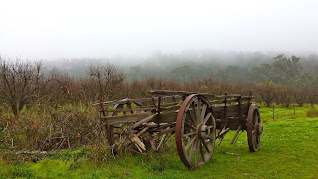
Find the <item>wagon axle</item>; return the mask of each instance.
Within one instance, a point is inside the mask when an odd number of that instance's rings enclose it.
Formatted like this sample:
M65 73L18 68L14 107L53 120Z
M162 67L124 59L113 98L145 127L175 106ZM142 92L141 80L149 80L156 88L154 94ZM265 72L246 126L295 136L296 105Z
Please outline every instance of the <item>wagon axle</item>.
M201 124L200 124L197 129L197 131L199 138L204 140L204 139L208 138L210 131L209 129L213 127L212 126L208 127L207 125Z

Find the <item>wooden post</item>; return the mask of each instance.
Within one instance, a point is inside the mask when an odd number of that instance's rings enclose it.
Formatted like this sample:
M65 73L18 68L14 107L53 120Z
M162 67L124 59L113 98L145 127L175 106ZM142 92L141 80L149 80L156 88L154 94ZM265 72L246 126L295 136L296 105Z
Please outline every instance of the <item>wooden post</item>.
M235 141L235 140L239 133L242 127L242 124L240 124L237 129L235 134L231 142L232 145Z
M224 119L227 119L227 94L229 93L225 92L224 106Z
M238 96L237 98L238 106L239 112L238 110L238 115L240 118L240 120L243 120L243 114L241 102L241 96Z
M159 130L160 124L160 117L161 107L160 109L161 103L161 97L159 97L158 100L158 107L157 114L158 112L157 119L157 127Z
M105 111L103 103L101 101L100 106L101 107L100 109L101 115L102 113L104 118L105 116Z
M295 118L295 105L293 105L294 115Z
M249 106L251 105L252 95L253 91L254 90L250 89L250 95L248 100Z
M273 105L273 121L274 119L274 103Z

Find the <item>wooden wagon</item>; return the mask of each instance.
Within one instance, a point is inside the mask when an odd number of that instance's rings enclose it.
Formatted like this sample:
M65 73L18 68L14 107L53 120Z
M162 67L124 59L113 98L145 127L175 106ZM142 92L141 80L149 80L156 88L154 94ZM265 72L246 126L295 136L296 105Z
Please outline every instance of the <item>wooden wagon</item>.
M94 105L100 107L100 121L105 124L108 143L113 149L118 150L122 148L126 148L142 154L148 148L146 142L153 150L158 151L171 135L175 134L176 147L181 160L187 167L194 168L210 160L214 150L215 143L218 138L218 146L227 132L231 130L236 130L235 134L231 142L234 143L240 131L247 131L248 145L251 152L258 150L260 146L260 136L263 131L258 106L251 103L253 97L251 91L248 96L244 96L235 94L216 95L203 93L204 94L181 91L159 90L161 91L150 91L153 97L149 98L131 99L126 98L121 100L115 101L102 102Z

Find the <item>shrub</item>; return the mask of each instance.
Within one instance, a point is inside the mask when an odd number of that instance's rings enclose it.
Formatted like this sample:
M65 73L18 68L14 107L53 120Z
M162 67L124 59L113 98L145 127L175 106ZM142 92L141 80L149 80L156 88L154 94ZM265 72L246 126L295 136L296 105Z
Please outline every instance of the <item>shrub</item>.
M315 110L307 111L307 117L318 117L318 111L316 108Z

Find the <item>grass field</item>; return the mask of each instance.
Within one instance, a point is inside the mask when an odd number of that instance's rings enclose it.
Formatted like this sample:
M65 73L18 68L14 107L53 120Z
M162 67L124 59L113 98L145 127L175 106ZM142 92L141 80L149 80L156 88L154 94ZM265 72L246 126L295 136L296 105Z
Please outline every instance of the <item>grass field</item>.
M86 153L85 149L81 149L74 151L61 151L57 154L46 157L36 163L29 162L0 160L0 178L20 177L23 178L67 178L71 177L78 178L110 178L114 177L123 178L129 177L136 178L318 178L318 117L314 118L310 118L306 116L306 112L311 109L309 107L297 108L295 118L293 113L293 109L285 109L281 108L275 109L275 120L272 119L272 108L265 108L261 107L261 117L264 122L264 133L262 136L261 149L254 153L249 152L247 142L246 132L243 132L239 137L235 145L231 145L230 141L235 132L228 133L221 146L217 146L213 155L212 160L194 170L190 170L185 167L180 160L176 151L173 136L167 144L164 152L156 153L149 155L128 154L124 157L110 158L108 162L102 163L91 160Z

